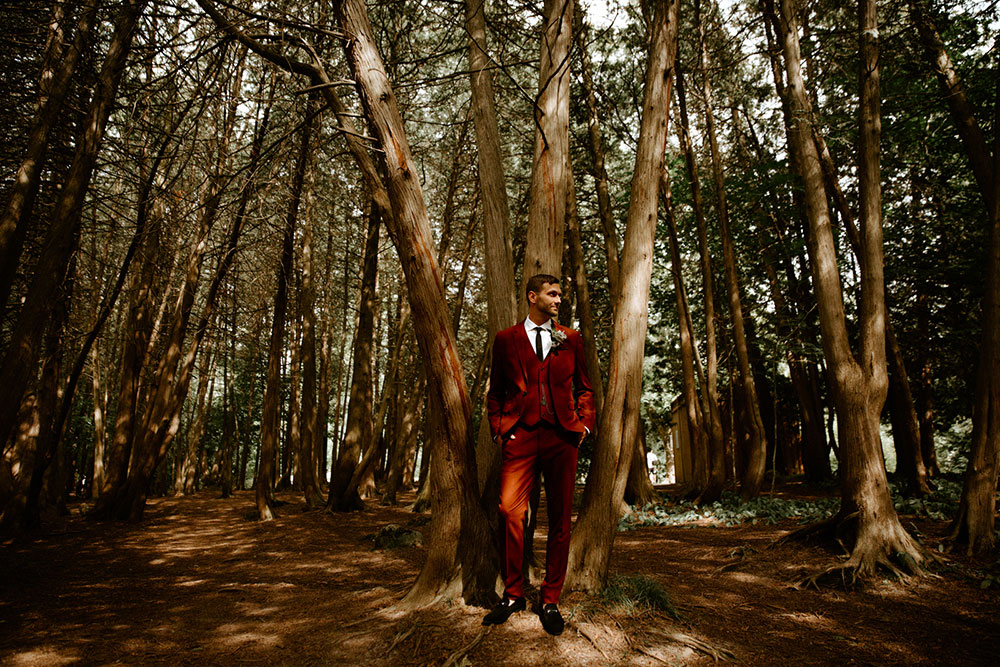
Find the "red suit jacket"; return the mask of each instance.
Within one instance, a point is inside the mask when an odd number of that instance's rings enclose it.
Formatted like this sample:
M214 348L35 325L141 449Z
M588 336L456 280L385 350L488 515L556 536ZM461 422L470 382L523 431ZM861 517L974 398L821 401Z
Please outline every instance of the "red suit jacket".
M527 361L536 357L535 349L529 339L522 320L513 326L499 332L494 341L489 389L487 397L487 410L492 436L503 435L515 427L523 412L528 380ZM554 323L555 330L565 335L565 340L557 345L555 339L548 358L548 370L549 392L555 413L560 425L567 430L582 433L594 430L595 420L592 389L587 372L582 336L578 332Z

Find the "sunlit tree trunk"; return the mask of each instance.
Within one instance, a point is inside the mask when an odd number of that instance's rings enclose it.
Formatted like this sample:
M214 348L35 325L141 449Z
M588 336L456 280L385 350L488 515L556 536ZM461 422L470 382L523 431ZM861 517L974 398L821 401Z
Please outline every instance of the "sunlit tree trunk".
M410 607L424 606L451 592L461 593L467 602L488 602L495 597L495 570L486 567L492 542L479 499L473 443L468 432L470 412L469 397L436 259L430 250L433 246L427 210L396 101L374 42L364 3L359 0L344 0L337 5L341 28L347 36L344 53L356 82L364 111L382 148L389 194L394 215L386 221L403 267L418 343L427 375L429 408L434 445L438 451L431 474L433 507L427 558L415 584L400 604Z
M652 2L653 9L639 140L632 182L623 254L620 290L615 315L607 388L591 468L569 550L569 567L566 585L569 589L596 590L605 582L625 485L639 431L642 365L648 315L648 303L660 181L664 158L671 84L677 45L677 0Z
M570 189L569 153L570 52L572 44L572 32L574 0L544 0L538 93L534 107L535 138L522 288L530 276L540 273L561 275L564 231L566 222L566 204ZM521 304L522 314L527 311L526 301Z

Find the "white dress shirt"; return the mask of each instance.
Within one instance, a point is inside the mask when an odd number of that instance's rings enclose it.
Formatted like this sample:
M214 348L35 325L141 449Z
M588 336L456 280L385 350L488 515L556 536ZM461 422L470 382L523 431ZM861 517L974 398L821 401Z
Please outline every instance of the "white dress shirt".
M547 320L544 324L537 325L529 318L524 319L524 326L531 344L532 349L535 349L537 332L535 331L536 327L543 327L541 332L543 360L547 357L552 347L552 337L553 323L551 319Z

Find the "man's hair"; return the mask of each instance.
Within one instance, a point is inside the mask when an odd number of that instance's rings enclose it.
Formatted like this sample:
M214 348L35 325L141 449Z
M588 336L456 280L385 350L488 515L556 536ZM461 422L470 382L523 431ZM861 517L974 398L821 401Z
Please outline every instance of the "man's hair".
M545 284L559 284L559 278L549 274L537 274L528 279L525 290L526 299L529 292L539 293Z

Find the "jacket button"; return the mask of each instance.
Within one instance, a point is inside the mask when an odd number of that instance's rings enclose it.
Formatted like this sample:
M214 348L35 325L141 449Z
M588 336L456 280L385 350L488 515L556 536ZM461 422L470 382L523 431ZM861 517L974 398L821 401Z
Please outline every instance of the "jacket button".
M524 391L522 392L522 396L526 396L528 392Z

